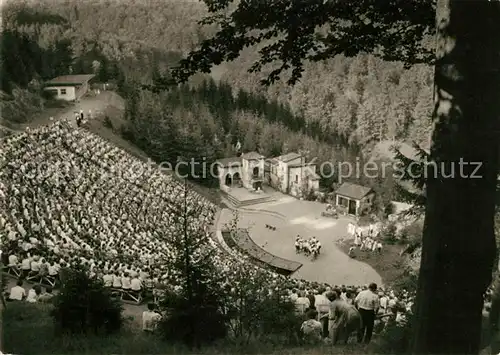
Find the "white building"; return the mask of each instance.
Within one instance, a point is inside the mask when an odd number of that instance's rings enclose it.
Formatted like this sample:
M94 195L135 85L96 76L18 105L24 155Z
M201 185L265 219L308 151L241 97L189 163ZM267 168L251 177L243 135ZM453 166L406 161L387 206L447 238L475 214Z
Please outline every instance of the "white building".
M336 197L336 206L342 209L344 209L347 214L358 216L370 210L372 206L375 196L375 192L371 188L352 183L345 182L335 191Z
M89 89L89 82L93 79L95 75L89 74L83 75L72 75L60 76L53 79L45 83L44 91L46 91L53 94L55 99L70 101L74 101L80 99Z
M270 185L278 190L296 197L300 197L311 191L315 192L319 190L319 182L320 178L316 171L316 164L311 163L307 163L305 157L302 155L292 152L267 160L267 181Z
M217 160L220 188L224 190L227 187L243 187L256 190L262 188L262 184L264 180L264 156L263 156L256 152L250 152L241 155L241 157L231 157Z

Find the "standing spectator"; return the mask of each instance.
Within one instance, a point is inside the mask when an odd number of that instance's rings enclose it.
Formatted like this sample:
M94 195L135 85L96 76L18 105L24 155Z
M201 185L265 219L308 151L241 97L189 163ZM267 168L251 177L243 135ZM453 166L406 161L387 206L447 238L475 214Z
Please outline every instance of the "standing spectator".
M148 310L143 312L142 317L142 322L143 326L142 327L143 331L148 332L154 332L158 323L161 319L161 315L158 313L154 311L155 307L154 303L149 303L147 307L148 307Z
M302 291L299 291L299 296L295 302L296 308L303 314L310 306L310 302L308 298L307 298L304 290L300 290Z
M314 291L310 289L310 290L305 291L307 292L307 296L306 296L309 301L309 305L308 309L315 309L315 296Z
M358 330L362 327L362 320L359 311L352 305L350 305L345 301L335 292L334 292L329 296L332 301L329 316L331 323L330 329L331 329L332 344L336 345L337 341L342 340L347 345L350 335L354 332Z
M372 336L375 318L376 313L377 314L379 306L379 299L376 293L377 289L377 285L375 283L371 283L367 289L360 292L355 299L355 304L361 316L363 325L358 333L358 342L363 342L367 344L370 342Z
M328 318L323 316L328 315L330 308L330 301L326 296L326 292L325 288L319 288L318 293L315 297L315 305L316 309L319 314L321 323L322 323L323 329L323 338L327 338L328 336Z

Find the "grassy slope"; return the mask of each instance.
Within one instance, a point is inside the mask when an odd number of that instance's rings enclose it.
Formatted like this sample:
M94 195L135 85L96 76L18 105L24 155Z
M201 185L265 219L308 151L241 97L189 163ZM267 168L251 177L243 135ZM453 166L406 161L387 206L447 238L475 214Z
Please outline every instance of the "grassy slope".
M399 245L393 245L385 244L382 250L382 253L367 251L360 251L358 248L354 253L356 260L364 262L373 267L380 275L385 285L390 285L400 278L405 270L404 265L405 259L400 254L401 250L403 247ZM339 248L345 253L347 254L353 242L353 239L348 239L338 243Z
M118 334L106 337L86 336L57 336L52 319L49 314L49 306L41 304L31 304L24 302L9 302L2 316L3 322L2 337L3 345L2 350L6 353L29 355L56 354L173 354L194 354L192 351L162 341L153 335L143 333L136 327L128 323L122 331ZM222 343L202 349L196 352L208 355L215 354L223 355L238 354L314 355L327 354L357 354L364 353L363 349L355 345L335 347L327 346L285 348L259 344L252 344L242 347L227 343Z

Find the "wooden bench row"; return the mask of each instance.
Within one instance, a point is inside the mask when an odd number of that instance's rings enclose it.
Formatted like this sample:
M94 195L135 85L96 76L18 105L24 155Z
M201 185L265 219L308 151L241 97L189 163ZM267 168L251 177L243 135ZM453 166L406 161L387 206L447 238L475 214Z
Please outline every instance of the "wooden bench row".
M155 294L152 289L143 289L140 291L136 291L119 288L111 288L112 295L119 297L119 299L125 303L139 305L147 298L152 298L154 303L158 303L159 299L158 295ZM58 279L59 278L47 275L43 276L30 272L25 279L26 281L34 284L38 284L45 287L49 286L53 288L58 284ZM22 270L13 266L5 266L1 269L3 273L10 277L18 279L22 277Z
M48 275L40 275L31 271L30 271L26 277L25 280L32 283L41 285L45 286L49 286L53 288L57 285L57 277L52 276ZM8 266L4 266L2 272L11 277L18 279L22 277L22 270L14 266Z

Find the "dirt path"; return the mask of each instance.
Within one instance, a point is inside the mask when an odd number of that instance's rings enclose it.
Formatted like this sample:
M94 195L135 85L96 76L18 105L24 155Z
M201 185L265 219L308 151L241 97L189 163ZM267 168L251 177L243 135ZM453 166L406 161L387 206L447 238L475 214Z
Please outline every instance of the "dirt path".
M89 115L89 110L94 117L110 108L123 111L125 106L124 100L117 94L111 91L104 91L97 95L93 95L84 97L78 102L72 104L68 107L60 109L49 109L40 114L32 121L26 124L19 125L13 124L10 130L21 131L27 127L34 128L49 124L51 121L51 117L56 120L64 118L75 118L75 112L83 111L86 117Z

